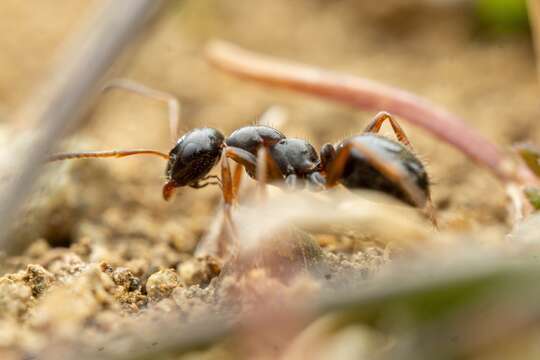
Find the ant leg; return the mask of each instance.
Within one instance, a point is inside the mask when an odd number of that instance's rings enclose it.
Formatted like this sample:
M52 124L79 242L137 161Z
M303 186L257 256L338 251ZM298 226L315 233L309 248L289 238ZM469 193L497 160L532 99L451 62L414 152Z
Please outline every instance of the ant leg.
M222 187L221 181L208 181L206 182L198 182L188 185L192 188L197 189L203 188L209 185L218 185L221 189Z
M267 181L267 175L268 171L267 166L268 155L267 154L267 149L264 147L262 147L258 150L257 159L256 175L259 200L262 202L266 201L267 197L266 185Z
M233 160L239 164L246 168L247 172L250 174L256 174L257 159L254 155L247 151L237 147L227 146L224 150L224 156Z
M251 176L257 178L257 157L251 153L243 149L236 147L231 146L227 146L224 152L227 157L232 159L236 162L242 165ZM266 174L268 179L272 180L276 179L280 179L283 177L279 168L277 164L269 152L267 147L264 147L266 156L267 173Z
M356 142L352 141L341 148L338 152L334 161L330 167L327 176L327 186L334 186L342 175L346 162L349 158L352 150L355 149L360 152L367 159L370 164L390 180L400 185L403 190L415 205L426 212L430 220L437 226L434 211L429 194L426 195L414 182L409 179L402 169L390 163L386 162L375 153L365 146Z
M213 179L219 182L221 182L221 180L219 176L215 175L208 175L204 176L201 180L206 180Z
M335 147L331 144L329 143L325 143L321 148L320 153L321 167L323 172L328 172L330 166L334 161L336 157L336 151Z
M385 120L389 121L396 136L399 141L413 151L414 149L404 130L401 127L398 122L389 113L385 112L379 112L372 120L368 125L364 131L365 132L371 132L375 133L379 132L382 125ZM424 208L427 215L435 226L437 226L435 211L430 195L428 194Z
M237 162L233 175L233 181L232 179L233 185L233 193L235 198L238 199L241 185L242 183L242 179L244 171L244 168L242 164L238 163Z
M288 189L296 189L297 187L298 180L298 176L294 174L292 174L285 177L285 183Z
M173 144L177 141L179 132L180 110L180 104L178 100L174 95L151 88L137 82L125 79L114 79L106 84L101 91L105 92L112 88L116 88L136 93L140 95L155 99L156 100L165 102L168 107L168 112L170 132L171 139Z
M221 159L221 188L223 196L223 207L222 211L216 218L210 232L207 235L198 245L195 254L198 256L212 254L222 258L230 257L234 252L234 246L237 242L237 232L232 217L232 207L235 205L238 193L238 188L240 184L243 167L250 168L255 172L256 164L256 158L250 153L242 149L233 147L225 147ZM229 158L238 163L233 176L230 169Z
M326 172L326 184L327 188L335 187L342 176L347 161L350 155L351 148L350 144L341 148L337 153L334 147L329 144L325 144L321 150L321 159L325 159L323 163L325 167L324 168ZM326 160L331 160L327 163Z
M265 160L266 158L266 169L267 179L274 180L278 179L283 179L283 174L277 163L274 159L269 150L268 147L264 147L264 152L266 155Z
M236 229L232 217L232 208L236 202L235 180L233 178L229 162L229 158L230 158L249 169L256 172L257 160L254 155L242 149L234 147L225 147L222 155L221 164L221 178L224 207L224 225L228 227L230 230L231 237L236 241ZM228 246L224 245L224 240L219 241L218 245L219 253L222 255L226 254Z
M226 152L222 153L221 166L221 177L223 200L223 212L224 216L223 220L221 233L217 240L217 247L218 255L221 257L227 256L231 251L237 241L237 232L232 217L232 207L235 201L232 178L228 157ZM230 236L228 237L233 240L233 244L224 236L223 231L226 227Z
M221 188L222 188L222 184L221 179L219 176L215 175L208 175L199 180L209 180L211 181L208 181L204 183L199 183L205 186L202 187L209 185L217 185ZM213 179L211 180L209 179Z
M80 152L61 153L55 154L49 156L46 161L49 162L65 160L71 159L94 158L121 158L133 155L151 155L158 156L162 158L168 160L170 155L155 150L147 149L135 149L133 150L120 150L102 151Z
M413 148L407 136L404 131L396 120L394 120L390 114L386 112L379 112L371 121L365 129L364 133L372 132L373 133L378 133L384 121L387 120L389 121L396 136L399 141L413 150Z
M307 188L315 192L325 190L326 186L326 181L323 175L319 172L315 172L311 173L306 176L307 180Z
M217 214L209 228L209 230L197 245L195 252L195 256L202 256L211 255L216 256L222 259L226 259L234 254L234 247L237 242L237 233L232 218L232 209L236 196L233 185L234 181L231 175L231 172L227 154L224 152L221 158L221 180L219 181L223 196L222 211ZM215 176L207 176L205 179L211 177Z
M234 202L234 196L232 176L230 166L228 159L229 157L226 152L222 155L221 164L221 179L224 204L227 212L229 212Z
M221 175L222 189L224 204L224 224L229 227L232 237L236 243L237 233L232 217L232 207L236 204L237 198L237 186L239 185L241 177L238 173L240 173L241 168L237 168L235 172L235 178L233 178L228 159L230 158L242 165L249 171L260 176L260 171L258 171L258 159L252 154L240 148L232 147L225 147L222 155L221 166ZM218 240L218 246L219 252L222 256L228 252L227 246L223 242ZM265 150L259 154L266 154Z

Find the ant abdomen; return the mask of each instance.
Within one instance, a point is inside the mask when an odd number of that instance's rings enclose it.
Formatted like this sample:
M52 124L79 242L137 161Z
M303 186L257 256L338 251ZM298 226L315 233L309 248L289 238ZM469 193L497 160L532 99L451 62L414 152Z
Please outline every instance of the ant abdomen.
M429 181L427 173L421 161L403 144L373 133L367 133L350 138L339 144L337 148L338 153L347 143L355 142L374 153L377 157L387 165L397 169L421 190L426 200L429 199ZM350 155L345 163L341 177L338 181L348 188L353 189L364 188L383 192L393 196L411 205L415 206L419 205L406 193L401 185L387 175L382 173L373 163L372 159L367 159L365 155L356 149L352 148Z

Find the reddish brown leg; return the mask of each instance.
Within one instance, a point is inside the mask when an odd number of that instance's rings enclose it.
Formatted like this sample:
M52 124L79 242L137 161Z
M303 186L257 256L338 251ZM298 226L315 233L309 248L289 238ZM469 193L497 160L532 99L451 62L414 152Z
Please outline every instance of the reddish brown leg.
M390 114L386 112L379 112L371 121L365 129L364 132L367 133L367 132L378 133L383 123L387 120L389 121L396 136L398 140L406 146L412 149L412 146L409 140L404 131L396 120L394 120Z
M326 164L326 169L327 174L326 179L326 186L329 188L336 186L339 180L342 176L346 163L350 155L351 145L341 148L339 152L335 153L332 161Z
M256 158L250 153L244 150L232 147L225 147L221 159L221 188L223 195L223 208L222 213L218 214L205 238L199 243L195 252L196 256L209 255L214 255L223 259L232 255L234 251L234 246L237 242L237 235L232 216L232 208L236 203L239 188L241 180L243 167L251 168L255 169L256 163ZM237 162L237 166L234 172L234 177L231 173L229 158Z
M180 104L177 98L173 95L169 93L160 91L131 80L123 79L114 79L105 85L103 89L104 92L114 88L125 90L166 103L168 107L168 112L170 132L171 139L173 144L177 141L179 132L180 112Z
M230 208L233 205L234 199L233 183L232 176L228 159L228 155L226 152L222 155L221 164L221 178L224 202L226 207Z
M266 164L266 179L271 181L276 180L282 180L283 178L283 174L281 170L272 156L268 148L264 147L262 152L263 152Z
M222 170L224 165L228 169L226 174L224 175L230 177L230 184L226 185L223 172L222 173L222 179L224 191L224 196L231 205L235 203L242 175L242 167L245 167L249 173L254 174L260 186L264 186L259 191L264 191L264 187L268 179L282 179L281 171L271 156L267 148L263 147L259 148L258 157L242 149L234 147L226 147L224 150L224 158L231 158L240 165L235 170L234 178L231 174L231 171L229 165L222 164ZM225 187L230 186L230 191Z
M258 166L257 163L257 157L243 149L234 147L226 147L225 150L226 156L231 159L245 167L248 173L254 175L256 179ZM271 156L268 150L264 147L266 156L267 171L266 176L268 180L274 180L281 179L282 175L280 170L276 163Z
M244 166L250 174L255 174L260 183L265 184L265 180L270 173L275 177L277 173L281 174L277 166L265 148L258 153L263 166L259 166L257 157L250 153L242 149L234 147L225 147L223 151L221 162L221 181L223 196L224 207L223 214L223 220L219 227L216 236L207 239L204 244L200 244L197 250L198 254L207 253L217 248L218 256L222 257L226 257L234 252L234 244L229 244L231 240L236 244L237 238L237 231L232 218L232 208L237 202L238 190L241 183L242 173ZM229 158L238 163L233 176L229 162ZM259 171L264 168L268 171ZM268 167L263 165L268 163Z
M218 238L218 255L223 257L228 255L232 251L234 247L227 243L232 238L236 243L237 233L232 217L232 208L237 202L238 187L240 183L241 175L237 175L243 167L238 168L233 178L229 162L229 158L256 173L257 169L257 158L252 154L242 149L234 147L225 147L222 155L221 164L221 180L224 205L224 221L222 229ZM228 230L229 236L224 236L223 230Z
M242 164L238 163L237 162L233 175L233 189L234 199L238 199L244 171L244 168Z
M151 155L158 156L162 158L168 160L170 155L155 150L147 149L134 149L132 150L118 150L102 151L80 152L75 152L54 154L48 157L47 160L48 162L65 160L71 159L94 158L120 158L129 156L134 155Z
M257 159L254 155L247 151L240 148L232 147L225 147L224 152L224 156L231 159L245 167L249 174L256 174L256 169Z
M267 161L268 157L267 155L267 151L265 147L261 147L258 151L257 162L256 175L257 185L259 200L262 202L266 201L267 197L267 191L266 187L268 170L267 165Z
M259 197L261 201L265 201L267 198L267 191L266 186L269 181L279 180L283 180L283 175L279 167L269 151L268 147L262 146L258 151L256 171L256 177Z
M233 244L237 243L237 232L232 217L232 207L236 199L233 186L233 181L228 157L230 157L226 148L222 155L221 164L221 178L223 198L223 211L224 215L222 229L217 239L217 248L218 256L223 258L231 254L235 245Z
M346 163L353 149L360 151L370 164L386 177L395 183L399 185L415 205L426 213L429 219L436 225L436 221L434 211L429 194L426 195L414 182L410 180L404 172L398 167L381 159L377 154L365 146L355 142L350 142L339 150L334 161L330 167L327 176L327 186L331 187L335 185L342 174Z
M221 189L222 187L221 179L218 176L214 175L207 175L197 182L189 185L191 188L198 189L203 188L209 185L218 185Z

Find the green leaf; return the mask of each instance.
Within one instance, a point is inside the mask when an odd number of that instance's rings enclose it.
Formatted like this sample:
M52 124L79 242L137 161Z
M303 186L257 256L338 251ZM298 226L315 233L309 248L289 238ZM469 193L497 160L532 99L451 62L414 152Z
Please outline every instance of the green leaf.
M502 35L511 33L522 32L528 29L528 21L526 0L475 0L475 12L478 21L484 30L495 35Z
M528 144L520 144L513 146L517 152L525 162L530 169L538 176L540 177L540 149L534 145Z
M524 190L524 192L527 198L530 202L533 207L537 210L540 210L540 188L529 187Z

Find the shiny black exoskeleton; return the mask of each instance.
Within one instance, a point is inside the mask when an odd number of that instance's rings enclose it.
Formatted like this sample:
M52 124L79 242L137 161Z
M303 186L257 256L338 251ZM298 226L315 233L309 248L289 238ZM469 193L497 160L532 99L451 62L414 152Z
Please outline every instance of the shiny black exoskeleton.
M271 159L280 172L274 175L269 169L267 172L269 182L279 182L284 180L287 185L292 188L297 188L304 185L306 181L314 187L322 187L325 181L319 173L320 163L317 153L313 146L304 140L292 138L286 138L282 133L275 129L268 126L260 125L242 127L235 131L227 138L225 142L228 147L245 150L255 157L254 163L248 162L243 162L246 171L250 177L256 179L256 158L260 149L263 148L267 149Z
M365 188L385 192L411 205L420 206L424 201L413 200L398 181L385 175L357 149L350 150L341 169L336 169L334 162L344 148L352 143L357 143L376 155L377 159L405 176L419 188L427 202L429 198L429 181L424 166L404 144L373 133L365 133L344 140L335 147L330 144L323 145L319 156L313 146L304 140L285 137L280 131L267 126L258 125L243 127L235 131L227 139L218 130L210 128L195 129L187 133L179 139L175 147L171 150L166 172L167 180L163 194L167 200L175 187L188 186L198 188L208 184L201 181L208 179L208 174L217 163L222 155L223 151L227 152L226 156L243 165L250 177L256 178L257 168L257 157L261 149L267 151L270 159L274 164L267 165L267 178L269 182L286 184L289 188L299 188L307 185L310 189L319 190L333 186L333 182L327 183L327 176L337 176L336 181L351 189Z
M256 156L261 146L271 147L286 137L279 131L271 127L263 125L254 125L252 126L245 126L236 130L227 138L225 142L227 146L241 148Z
M281 132L271 127L262 125L255 125L242 127L234 131L225 141L226 145L234 149L243 149L252 155L251 161L246 161L243 163L249 176L255 179L256 175L256 164L251 164L251 162L256 162L256 158L261 147L271 148L286 137Z
M398 169L423 192L425 196L425 200L429 199L429 179L424 166L418 158L403 144L380 135L372 133L364 133L364 134L351 137L343 141L336 146L335 150L323 147L321 151L321 156L325 155L332 160L335 156L335 152L339 152L347 144L351 142L356 142L361 144L376 154L382 161ZM393 196L413 206L418 206L403 189L373 166L373 164L360 152L353 149L344 165L339 181L343 185L350 189L370 189L383 192Z
M258 150L265 148L279 170L279 174L269 171L268 181L273 182L283 181L291 187L298 187L306 182L314 187L322 188L325 180L319 172L320 166L319 158L314 148L304 140L298 139L288 139L279 131L271 127L260 125L243 127L233 132L226 140L222 133L212 128L200 128L194 129L182 136L170 152L166 172L167 181L163 193L167 200L175 187L188 186L198 188L207 185L201 182L207 179L209 173L219 160L225 147L232 158L243 165L250 177L256 178Z
M168 181L176 187L189 186L196 188L200 187L200 181L204 179L219 160L221 155L224 142L224 137L222 133L215 129L211 128L198 128L190 131L183 135L177 142L169 154L169 159L166 169L166 176Z
M292 138L293 139L283 139L270 149L270 154L276 163L282 173L287 187L296 189L306 186L314 190L323 190L325 183L324 177L320 174L321 168L320 159L314 147L305 140Z

